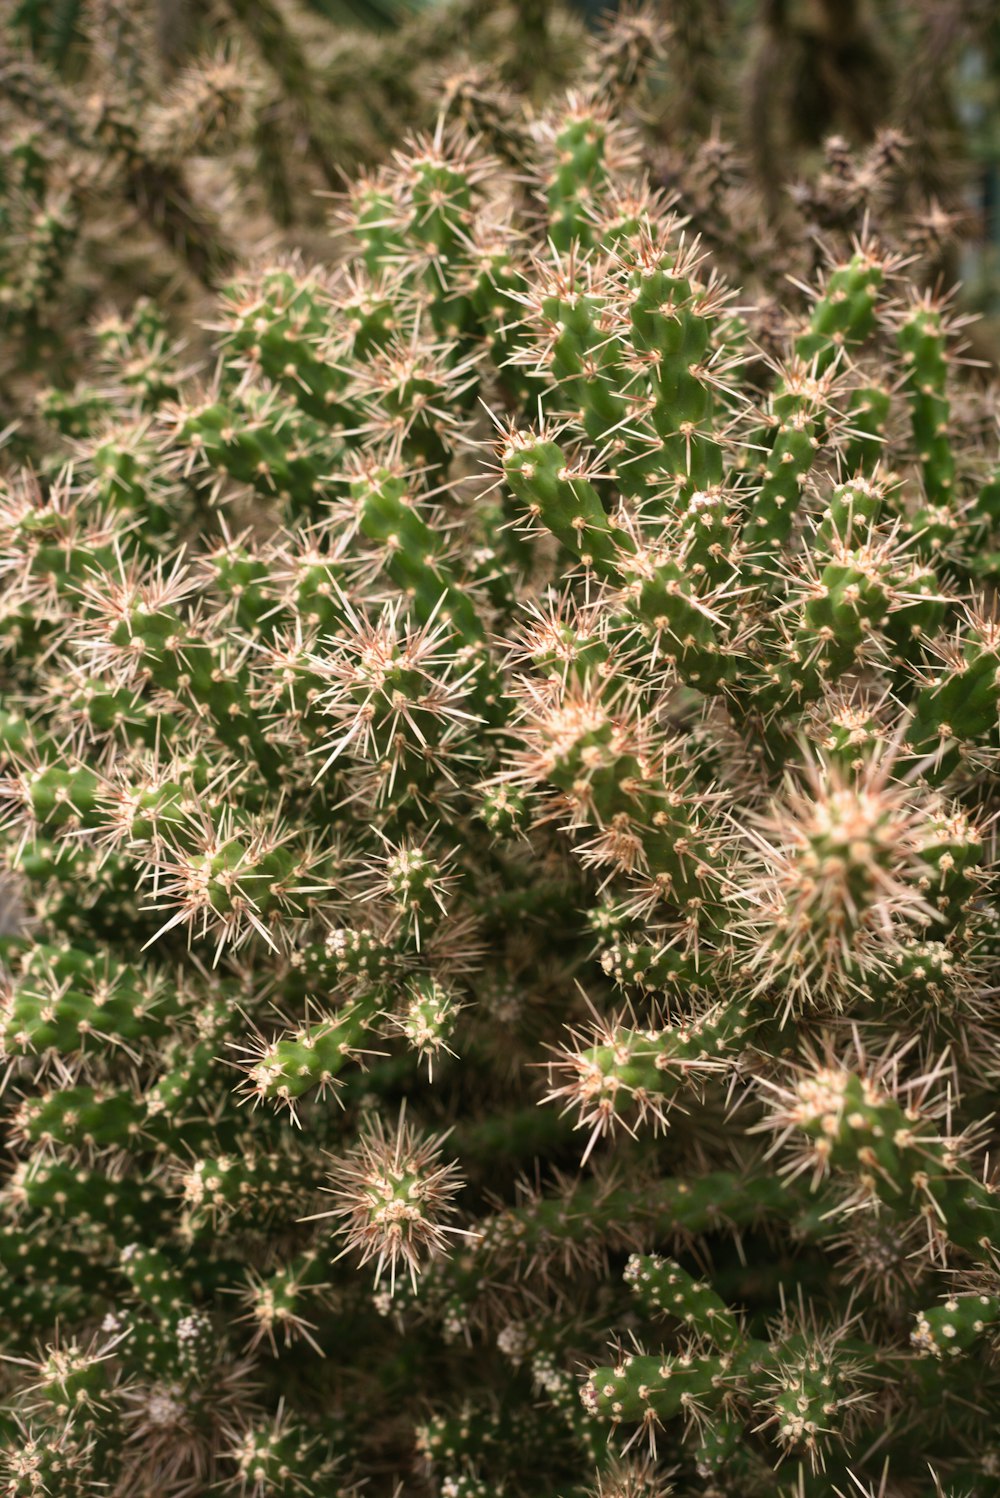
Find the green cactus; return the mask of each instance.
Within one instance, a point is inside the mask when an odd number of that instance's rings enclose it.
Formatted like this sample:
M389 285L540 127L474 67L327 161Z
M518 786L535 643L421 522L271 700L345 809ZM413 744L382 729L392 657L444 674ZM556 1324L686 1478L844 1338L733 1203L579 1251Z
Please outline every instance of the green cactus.
M999 631L984 580L999 546L993 387L962 369L944 302L927 296L889 210L863 237L830 230L827 264L773 300L725 274L740 254L723 216L688 225L643 175L629 79L660 43L648 16L627 7L571 92L537 109L453 81L443 119L343 196L329 270L283 254L236 272L217 297L210 360L186 362L155 303L100 319L86 360L35 406L38 462L0 477L0 802L3 819L0 1026L10 1158L0 1189L0 1472L10 1493L126 1498L417 1492L538 1498L995 1493L1000 1214L994 1174L1000 933L991 827L998 808ZM120 85L98 121L127 187L170 161L162 130L213 138L204 92L153 127L125 13L112 5L85 69L112 55ZM301 92L298 120L312 155L328 151L332 103L278 10L235 9ZM97 151L89 112L35 60L7 85L77 152ZM491 147L466 124L493 103ZM8 171L45 176L26 147Z

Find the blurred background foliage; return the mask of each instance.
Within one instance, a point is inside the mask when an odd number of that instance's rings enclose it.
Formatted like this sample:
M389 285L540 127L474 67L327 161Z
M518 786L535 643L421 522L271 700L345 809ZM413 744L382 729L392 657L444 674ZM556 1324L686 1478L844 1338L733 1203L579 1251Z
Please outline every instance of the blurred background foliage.
M351 175L386 157L410 131L429 128L443 109L464 115L516 169L515 99L538 108L581 76L590 28L607 7L596 0L15 0L0 27L0 131L7 147L0 165L0 424L23 412L25 383L70 377L78 337L98 313L151 294L194 347L205 294L254 252L288 249L329 259L329 201ZM920 217L943 243L939 269L943 284L961 281L964 307L983 316L971 336L975 355L996 362L1000 350L1000 8L988 0L657 0L665 53L639 108L649 173L703 216L714 192L740 192L750 233L725 268L744 284L799 267L789 247L823 234L850 198L869 195L863 173L880 172L894 155L893 209Z

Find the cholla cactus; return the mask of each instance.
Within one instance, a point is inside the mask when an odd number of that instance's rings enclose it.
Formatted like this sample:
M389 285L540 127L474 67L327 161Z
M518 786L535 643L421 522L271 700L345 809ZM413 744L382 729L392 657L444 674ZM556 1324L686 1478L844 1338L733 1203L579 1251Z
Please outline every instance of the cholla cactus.
M407 130L433 126L443 96L520 160L525 122L511 89L537 94L564 84L580 66L587 31L570 6L515 3L484 7L476 0L413 7L394 1L316 7L307 0L224 0L210 7L160 0L12 0L0 16L0 124L7 148L0 176L0 327L4 335L0 379L4 407L30 414L38 378L67 382L95 299L108 297L122 307L140 291L156 296L180 326L204 309L204 286L217 287L259 243L300 245L323 233L325 195L342 188L347 174L380 160Z
M115 0L89 0L77 16L67 18L69 35L86 35L89 63L85 86L68 87L46 63L21 45L24 36L15 16L0 36L0 102L22 126L21 144L3 188L13 207L22 199L30 212L29 231L38 248L16 257L3 284L9 311L52 331L58 322L48 301L62 291L72 226L99 211L118 216L116 231L152 229L202 279L231 262L232 252L214 215L190 184L186 158L213 151L238 132L249 102L246 73L231 56L207 54L166 82L158 65L151 20L144 7L124 5ZM42 241L42 227L60 204L69 223L58 236L54 225ZM34 131L23 132L25 120L34 123Z
M607 48L585 86L521 126L526 167L515 170L448 118L347 192L337 211L352 248L333 269L265 261L234 280L213 316L218 356L202 377L184 370L149 307L103 327L94 379L54 415L66 461L8 477L0 515L4 870L23 915L4 936L1 1032L14 1162L0 1192L5 1399L2 1468L10 1493L322 1495L421 1479L435 1493L892 1495L995 1491L1000 1218L990 1164L998 1069L994 820L1000 689L995 391L965 376L950 310L912 282L904 254L872 235L838 246L802 303L741 296L644 177L618 106L622 49Z

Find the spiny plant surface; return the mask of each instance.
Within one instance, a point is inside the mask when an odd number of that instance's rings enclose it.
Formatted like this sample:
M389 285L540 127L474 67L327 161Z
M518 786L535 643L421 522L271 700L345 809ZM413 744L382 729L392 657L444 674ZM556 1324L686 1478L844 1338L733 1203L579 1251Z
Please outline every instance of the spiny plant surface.
M536 97L566 86L581 64L585 27L563 5L524 0L489 6L482 0L450 0L427 7L362 4L330 5L318 14L295 0L222 0L210 6L172 0L13 0L0 13L0 129L7 148L0 172L0 424L29 412L36 383L49 378L63 384L97 300L111 297L123 306L140 293L155 296L175 327L192 328L209 287L217 290L258 243L299 245L323 235L324 202L362 163L380 159L409 130L430 125L460 80L463 101L487 118L518 112L508 98L512 89ZM367 20L396 23L373 31L359 24Z
M12 1495L329 1495L353 1491L480 1495L986 1495L1000 1491L998 1208L991 1163L998 1068L995 870L1000 629L994 609L1000 516L995 389L963 364L950 304L919 289L920 263L870 234L831 246L821 273L777 304L736 291L637 170L618 95L650 36L633 14L596 50L589 84L530 123L531 167L514 171L457 125L412 142L339 205L350 251L334 271L287 261L251 267L219 301L216 363L192 379L149 305L97 329L93 379L65 393L77 434L58 460L7 475L0 514L5 852L2 1041L9 1162L0 1192L4 1491Z

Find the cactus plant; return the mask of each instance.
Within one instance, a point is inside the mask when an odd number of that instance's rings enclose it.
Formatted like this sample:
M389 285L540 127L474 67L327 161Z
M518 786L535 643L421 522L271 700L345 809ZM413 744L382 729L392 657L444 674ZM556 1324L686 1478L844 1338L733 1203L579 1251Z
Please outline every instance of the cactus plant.
M962 370L956 320L899 248L868 233L780 307L732 284L643 175L619 98L636 19L628 12L576 89L521 125L519 169L469 133L461 108L345 192L337 211L351 250L329 269L287 257L240 271L217 302L212 364L186 371L147 304L101 327L92 379L49 411L54 447L37 470L8 473L0 512L4 883L10 889L0 1022L12 1159L0 1192L5 1407L0 1466L11 1494L333 1494L354 1491L595 1495L995 1493L1000 1216L990 1164L998 1072L996 879L990 829L997 808L1000 636L993 603L998 458L991 387Z

